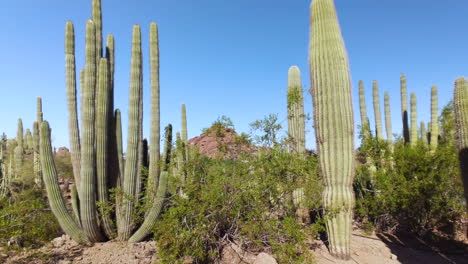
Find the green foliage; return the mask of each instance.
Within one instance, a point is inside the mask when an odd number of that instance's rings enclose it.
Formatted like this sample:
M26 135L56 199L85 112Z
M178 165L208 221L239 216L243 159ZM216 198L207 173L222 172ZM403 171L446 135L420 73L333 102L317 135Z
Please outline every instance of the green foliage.
M20 193L13 199L4 199L0 200L0 246L6 246L10 239L17 241L19 243L15 247L21 246L24 247L38 247L43 245L55 237L61 235L59 226L54 216L47 207L47 203L43 199L42 192L34 189L29 189Z
M375 180L372 182L368 165L358 165L354 187L356 194L356 217L365 223L368 221L380 231L399 230L418 232L423 232L442 227L453 225L454 221L460 218L463 213L463 193L455 147L451 145L440 145L435 152L431 153L427 147L420 142L412 148L405 146L401 140L395 146L394 153L392 157L393 163L382 164L375 174ZM360 149L371 152L374 158L378 157L372 148ZM371 146L379 145L374 142Z
M216 137L222 137L225 135L225 131L227 128L232 129L234 129L234 125L232 121L229 117L223 115L223 116L220 117L214 122L212 124L209 128L206 128L202 129L202 133L215 133Z
M158 242L159 256L164 263L182 263L184 258L191 258L197 263L212 263L218 259L223 248L229 242L235 242L245 249L254 252L271 249L280 263L310 263L311 259L306 253L307 249L306 238L315 236L318 228L314 225L305 229L294 220L294 208L292 204L292 193L296 188L306 186L306 205L313 210L318 210L320 204L321 183L318 178L316 157L309 157L305 160L277 148L254 157L243 157L237 160L210 159L196 154L188 164L189 180L184 187L184 196L176 196L155 230L155 238Z
M251 133L256 144L267 147L271 147L278 144L277 136L282 127L280 123L278 123L278 114L270 114L266 116L261 120L257 120L249 124L251 128Z

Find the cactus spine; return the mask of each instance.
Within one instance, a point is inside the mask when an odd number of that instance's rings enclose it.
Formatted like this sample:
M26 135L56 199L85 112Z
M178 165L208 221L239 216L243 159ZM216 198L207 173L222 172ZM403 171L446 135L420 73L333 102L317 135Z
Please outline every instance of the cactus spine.
M159 49L158 28L156 23L152 23L150 26L150 57L151 91L151 117L150 154L149 174L148 179L147 197L156 195L149 193L159 185L160 165L160 95L159 68Z
M460 166L464 188L464 192L466 201L467 211L468 209L468 87L467 82L465 78L459 78L455 81L454 102L455 123L456 129L457 144Z
M288 75L287 100L288 120L288 132L290 140L290 152L293 153L301 154L301 155L305 154L305 131L304 108L304 101L302 91L301 72L297 66L293 66L289 68Z
M411 93L410 105L411 107L411 114L410 133L410 146L415 146L417 142L417 114L416 97L415 93Z
M379 98L379 93L378 82L374 80L373 83L373 102L374 110L375 122L376 132L376 136L379 140L383 139L383 131L382 127L381 114Z
M428 144L428 138L426 128L425 126L425 122L423 121L420 122L420 127L421 139L424 146L427 146Z
M403 134L404 142L406 143L410 142L410 137L408 121L408 113L407 92L407 82L405 74L401 74L400 79L400 84L401 104L401 110L403 126Z
M330 0L313 0L311 7L311 38L309 54L309 60L311 75L311 90L313 98L315 126L320 168L324 181L323 201L327 217L326 225L331 254L337 258L350 259L350 247L351 225L354 202L354 196L352 188L354 173L354 127L350 77L348 59L337 18L334 2Z
M430 147L433 152L437 147L438 145L439 130L438 113L438 103L437 86L433 85L431 89L431 126L430 131L431 129Z
M387 138L388 143L391 145L393 141L391 122L390 104L390 100L388 92L385 92L384 95L384 100L385 118L385 123Z
M361 126L361 132L363 135L364 140L368 139L371 137L370 132L369 120L367 114L365 98L364 84L363 81L359 81L359 102L360 106Z

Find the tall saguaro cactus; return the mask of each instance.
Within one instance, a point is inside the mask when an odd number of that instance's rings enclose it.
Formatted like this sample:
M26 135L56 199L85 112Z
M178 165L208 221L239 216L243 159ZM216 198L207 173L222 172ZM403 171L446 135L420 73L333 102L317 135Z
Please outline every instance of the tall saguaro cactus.
M66 24L65 40L66 80L66 88L68 112L68 122L71 158L76 188L80 191L81 183L81 167L80 163L81 157L81 148L79 127L78 120L77 99L75 53L75 38L73 22L69 21ZM82 82L81 89L84 90L84 73L81 74Z
M344 43L341 33L333 0L314 0L311 5L311 25L309 59L311 75L311 90L313 98L314 112L314 119L319 159L320 172L324 180L323 202L326 210L326 225L331 254L337 258L346 259L350 258L350 248L351 226L354 202L354 197L352 186L354 175L354 126L349 65Z
M304 107L304 101L302 91L301 72L297 66L291 66L288 72L287 104L288 120L288 132L291 142L289 146L292 153L305 154L305 130Z
M417 114L416 97L415 93L411 93L410 103L411 111L411 117L410 136L410 146L414 146L416 145L418 136L417 135Z
M122 203L121 213L118 217L118 235L121 240L127 240L130 238L134 225L132 218L134 210L136 195L136 186L139 166L138 161L139 161L140 127L140 110L142 82L142 63L141 40L141 31L139 26L135 25L133 29L131 67L129 109L129 116L128 120L129 124L128 130L127 147L125 169L122 188L124 196Z
M159 63L159 49L158 28L156 23L152 23L150 26L150 66L151 88L151 114L150 157L149 171L148 182L148 186L156 188L159 184L160 166L159 167L160 155L160 89L159 72L160 68ZM153 196L155 194L148 193L154 188L147 188L147 196L149 195Z
M455 80L454 102L455 121L456 131L457 144L460 166L464 188L464 192L466 201L467 211L468 209L468 87L467 82L465 78L462 77Z
M387 138L388 143L391 144L392 144L393 141L391 121L390 102L390 98L388 92L385 92L384 95L384 99L385 117L385 123Z
M375 119L376 133L377 138L379 139L383 139L383 133L381 117L380 102L379 93L378 82L374 80L373 83L373 102Z
M83 228L89 238L93 241L102 241L103 237L98 225L96 198L96 188L97 184L96 177L95 123L96 79L97 66L96 65L96 38L95 25L92 20L88 20L86 27L86 53L85 76L85 81L83 89L82 115L81 160L81 178L80 197L81 219Z
M361 128L364 139L369 139L370 137L370 132L369 119L368 119L366 106L365 97L364 85L363 81L359 81L359 100L360 108L361 124Z
M411 142L410 141L410 137L408 121L409 117L408 111L407 90L407 82L405 74L401 74L400 79L400 84L401 104L401 111L403 127L403 138L405 143Z
M430 131L431 129L430 147L433 152L437 147L438 145L439 130L438 113L438 103L437 86L433 85L431 89L431 126Z

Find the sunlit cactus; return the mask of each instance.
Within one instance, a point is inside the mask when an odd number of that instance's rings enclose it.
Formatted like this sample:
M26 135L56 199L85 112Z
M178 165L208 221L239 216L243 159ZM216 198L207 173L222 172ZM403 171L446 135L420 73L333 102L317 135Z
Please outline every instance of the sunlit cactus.
M468 87L467 82L465 78L461 77L456 80L455 83L454 99L453 99L455 118L457 144L460 166L464 188L467 209L468 211Z
M288 124L288 133L290 142L289 147L290 152L299 154L303 155L305 152L305 128L304 101L302 92L302 88L301 73L297 66L293 66L289 68L288 75L287 100Z
M385 123L387 138L388 143L391 145L393 141L393 139L391 121L390 102L390 98L388 92L385 92L384 96L384 100L385 118Z
M363 81L359 81L359 102L360 106L361 126L361 132L363 135L364 139L369 139L371 135L370 136L370 131L369 120L367 114L366 104L365 100L365 96L364 85Z
M425 123L426 122L422 121L420 123L420 134L421 140L424 146L427 146L428 144L428 137L426 129Z
M410 146L414 146L416 145L418 136L417 135L417 112L416 97L415 93L411 93L410 105L411 109L411 114L410 133Z
M430 147L433 151L437 148L438 144L439 131L438 112L438 103L437 86L433 85L431 89L431 126L430 131L431 129Z
M383 139L383 133L381 117L380 100L379 93L378 82L374 80L373 83L373 102L374 110L376 137L379 139Z
M351 226L354 203L354 196L352 185L354 174L354 127L351 84L348 59L338 22L335 6L333 0L314 0L311 5L311 27L309 57L311 84L311 90L314 108L314 117L320 170L324 181L323 202L325 209L326 226L328 237L330 253L337 258L350 259L350 248Z
M401 104L401 110L403 130L403 138L405 143L411 142L410 141L410 137L408 121L409 117L408 111L407 90L407 82L405 74L401 74L400 80L400 84Z

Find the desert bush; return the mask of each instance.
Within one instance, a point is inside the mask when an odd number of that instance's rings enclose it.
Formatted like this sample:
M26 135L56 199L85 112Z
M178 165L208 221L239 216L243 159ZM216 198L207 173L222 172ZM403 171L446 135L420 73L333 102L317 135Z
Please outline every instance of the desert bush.
M42 195L41 191L33 188L29 188L14 196L14 198L7 198L0 200L0 246L4 247L8 245L10 240L11 247L15 248L22 247L31 247L33 248L41 246L49 241L53 238L59 236L61 233L59 226Z
M421 233L453 225L464 213L463 191L455 147L451 144L440 144L436 152L431 152L421 141L414 147L405 146L401 140L394 145L394 154L386 155L378 155L374 152L367 152L375 160L385 160L371 178L371 172L368 164L362 164L358 166L354 186L356 194L356 216L358 220L372 225L380 231L407 231ZM383 144L374 142L370 145ZM365 150L373 149L364 147Z
M300 187L306 187L306 204L313 210L319 210L321 185L317 172L317 160L313 157L309 157L305 160L289 154L278 148L263 151L255 156L244 156L236 160L212 159L198 155L193 156L188 166L189 180L183 187L185 196L174 196L169 206L155 230L155 238L158 242L159 256L165 263L182 263L185 258L191 258L196 263L212 263L220 257L223 247L229 243L237 243L245 250L253 252L271 251L280 263L310 263L310 257L307 253L306 237L316 236L317 225L305 227L296 221L294 215L295 211L292 202L292 191Z

